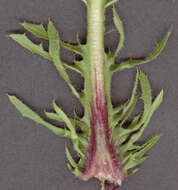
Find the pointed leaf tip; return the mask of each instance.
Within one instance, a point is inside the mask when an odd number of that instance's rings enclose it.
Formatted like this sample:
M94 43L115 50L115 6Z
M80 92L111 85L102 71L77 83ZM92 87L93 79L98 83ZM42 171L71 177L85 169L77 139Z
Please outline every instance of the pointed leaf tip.
M48 35L46 30L42 24L34 24L25 22L21 22L23 23L20 23L26 30L34 35L39 38L48 40Z
M59 128L46 121L30 108L26 105L19 99L15 96L11 95L8 95L8 97L10 101L22 115L23 116L36 122L37 123L46 127L50 130L57 135L63 136L69 138L70 138L71 134L70 136L70 131Z
M122 48L124 44L125 38L124 29L123 24L118 14L117 13L117 12L114 6L113 7L113 19L115 26L117 29L120 35L120 39L118 43L117 47L114 53L114 58L116 57L119 52Z

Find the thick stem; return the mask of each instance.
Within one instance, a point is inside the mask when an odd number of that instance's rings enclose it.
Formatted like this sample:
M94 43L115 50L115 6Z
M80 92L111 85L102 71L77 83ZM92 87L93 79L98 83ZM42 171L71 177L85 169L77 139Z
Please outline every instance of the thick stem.
M120 164L117 157L114 146L110 140L110 129L108 119L108 107L107 96L105 86L105 81L104 66L105 62L104 41L104 22L105 0L93 0L92 3L90 1L88 8L88 37L87 41L88 49L89 76L88 78L91 84L91 90L90 105L91 111L90 122L91 132L90 145L88 153L84 174L80 177L87 181L90 177L95 177L102 181L109 181L112 183L121 185L124 176L121 172Z

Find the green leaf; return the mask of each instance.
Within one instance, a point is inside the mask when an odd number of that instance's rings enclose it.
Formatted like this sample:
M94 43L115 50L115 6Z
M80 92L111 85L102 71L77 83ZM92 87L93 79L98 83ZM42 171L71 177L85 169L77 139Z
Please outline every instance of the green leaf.
M73 168L78 168L78 165L77 164L72 157L70 152L69 151L68 147L67 146L66 144L65 146L65 151L67 158L69 162Z
M114 23L120 35L120 40L116 49L115 54L114 52L114 56L115 58L123 46L124 44L125 37L124 33L124 29L123 24L118 15L114 7L113 8L113 17Z
M43 39L49 40L48 32L45 29L42 24L38 25L39 24L33 24L25 22L21 24L26 30L30 32L37 37ZM59 41L60 45L67 49L76 53L80 55L83 55L83 51L84 45L74 45L64 42L63 41L59 39Z
M137 71L136 77L133 90L132 89L132 94L129 102L127 103L125 103L127 104L123 106L123 110L121 114L117 114L113 115L112 123L112 127L115 127L120 120L121 122L121 120L127 112L131 106L131 104L132 106L136 96L136 94L138 83L139 76L139 72Z
M136 166L141 164L141 163L147 159L147 157L144 157L138 160L135 159L134 156L131 156L127 164L125 166L124 164L124 169L128 170L129 169L136 167Z
M131 123L128 127L127 129L123 129L122 127L122 130L119 130L120 141L121 143L125 142L127 138L128 138L131 133L139 129L139 127L141 126L137 125L140 118L140 114L136 116L135 116Z
M137 170L138 172L140 168L135 168L134 170L128 173L127 171L127 176L131 176L137 172Z
M143 133L144 130L147 126L152 116L155 111L159 106L161 103L163 99L163 89L156 98L153 103L151 107L147 112L145 115L143 115L141 120L137 125L135 128L137 130L139 127L140 129L140 130L132 135L128 142L122 146L122 151L125 152L129 150L133 143L134 143L140 138Z
M71 133L71 139L73 143L74 147L74 151L75 149L76 151L77 152L81 155L83 156L83 154L80 149L79 146L79 138L76 132L75 126L73 126L70 120L64 112L57 106L55 102L53 102L53 105L54 109L59 116L67 126L69 129Z
M67 165L69 169L73 174L77 176L79 173L78 165L74 160L71 155L68 149L67 145L66 144L65 149L66 156L69 162Z
M120 145L125 142L131 133L139 129L140 126L137 125L140 118L140 114L136 116L135 116L131 123L128 127L127 129L116 127L113 133L113 138L114 136L115 141L117 141L117 145L119 145L118 147L118 151L120 151Z
M131 123L128 127L129 131L131 129L134 129L138 122L140 118L141 114L137 114L139 115L135 116Z
M80 61L74 60L74 64L71 65L63 63L67 69L70 69L75 71L79 73L84 77L85 76L84 67L85 66L83 61Z
M44 120L36 113L32 110L30 108L17 98L18 97L8 95L8 97L10 101L23 116L32 120L39 124L40 124L46 127L56 134L62 136L70 138L71 134L70 135L70 131L64 129L58 128L55 126L49 123Z
M156 144L160 138L160 135L157 135L153 137L148 140L141 146L141 150L140 150L134 154L134 155L136 159L140 159L144 154Z
M51 57L48 52L46 52L43 48L42 44L37 45L35 44L30 40L28 38L26 35L27 34L12 34L8 36L10 36L10 37L22 46L27 49L33 53L38 54L45 58L49 60L51 60Z
M67 49L76 53L82 56L84 55L83 48L81 48L85 45L73 45L71 44L60 40L60 45Z
M61 109L57 106L55 102L53 102L53 105L54 109L58 115L61 120L65 123L66 123L67 127L70 129L71 133L73 139L77 139L78 137L77 133L76 132L75 128L72 124L70 120L66 114L61 110L63 109Z
M147 126L153 114L160 105L162 103L163 99L163 89L156 98L153 103L149 111L148 112L147 116L141 129L137 134L134 139L134 141L138 140L138 139L142 134L144 130Z
M119 0L107 0L105 7L107 8L109 6L117 2Z
M39 38L48 40L48 34L43 25L41 24L33 24L25 22L21 23L21 24L26 30L30 32L34 35Z
M130 152L128 156L127 161L124 166L125 169L127 170L133 168L138 165L146 159L148 157L143 157L146 152L156 144L156 142L161 138L159 137L161 136L157 135L151 138L147 141L142 146L135 150Z
M47 31L49 39L49 53L51 56L54 62L60 61L59 60L59 56L60 58L59 53L60 49L59 45L59 41L60 41L58 32L51 21L49 21L48 25L48 29Z
M59 35L56 29L51 21L49 21L48 25L48 29L49 45L49 52L50 56L51 56L56 68L60 74L63 79L64 79L71 89L74 95L81 101L80 95L79 94L76 89L72 85L67 73L66 72L64 66L61 61L60 58L59 52L60 50L59 42L60 40Z
M129 102L127 106L123 109L123 113L125 114L132 105L135 99L138 85L139 74L138 69L136 75L136 76L133 89L132 92L132 94Z
M128 103L128 101L124 103L118 107L114 108L113 109L113 115L117 114L122 110L125 108Z
M140 61L136 61L132 59L130 59L127 61L122 62L118 65L112 65L110 68L112 72L120 71L125 69L129 69L142 64L150 62L157 58L163 50L166 45L167 42L170 35L172 31L172 27L167 33L163 39L158 43L152 53L145 59Z
M87 7L88 5L88 1L86 0L82 0L80 1L84 2Z
M146 75L141 71L139 73L139 78L141 86L142 93L142 97L144 104L144 114L146 114L146 113L150 108L152 104L152 98L151 87L148 79Z
M136 105L138 98L137 96L135 97L134 98L131 105L130 106L130 107L127 113L124 117L120 124L119 125L121 128L123 125L127 120L133 111Z
M45 111L46 116L50 119L61 122L63 122L63 120L55 113L51 112L47 112Z

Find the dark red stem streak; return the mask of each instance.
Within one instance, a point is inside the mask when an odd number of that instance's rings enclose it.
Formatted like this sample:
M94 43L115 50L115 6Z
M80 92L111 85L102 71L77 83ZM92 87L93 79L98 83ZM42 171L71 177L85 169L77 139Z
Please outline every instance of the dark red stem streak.
M83 172L79 177L84 180L87 180L93 177L97 178L101 180L108 180L115 184L107 183L106 184L106 190L114 190L113 188L118 186L123 181L124 177L125 177L123 172L122 171L121 163L119 160L119 155L116 154L115 148L113 143L111 142L110 137L110 133L111 133L108 121L108 115L107 102L104 87L102 89L102 85L96 80L95 83L92 102L91 105L91 110L92 114L90 122L91 127L91 131L90 144L88 148L88 152L86 156L85 166ZM109 189L109 185L110 187L112 186L113 187ZM96 71L95 74L96 76ZM113 185L116 184L118 185Z

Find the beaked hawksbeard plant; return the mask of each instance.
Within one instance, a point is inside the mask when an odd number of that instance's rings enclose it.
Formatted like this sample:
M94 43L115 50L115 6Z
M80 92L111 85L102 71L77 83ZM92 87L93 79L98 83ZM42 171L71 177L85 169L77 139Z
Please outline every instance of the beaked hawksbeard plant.
M79 157L77 162L72 157L67 146L65 148L68 161L67 166L72 173L80 179L85 180L92 178L100 179L103 190L114 189L121 186L124 179L133 174L138 170L137 166L143 162L146 158L145 153L159 140L160 136L156 135L140 145L136 144L150 120L152 115L162 101L163 97L163 89L153 101L152 98L150 83L146 75L138 69L136 75L131 97L127 102L117 107L113 106L111 100L111 82L112 74L117 71L122 71L154 60L163 50L170 35L171 31L170 29L163 39L158 43L153 51L147 58L140 60L129 59L118 64L115 63L115 59L124 44L124 32L123 25L114 7L113 8L113 20L116 28L120 35L120 39L115 51L106 53L104 49L104 42L105 28L104 24L105 16L105 9L116 2L118 0L83 0L87 8L87 17L88 31L86 44L82 44L77 36L78 45L74 45L65 42L60 39L58 32L50 20L46 29L42 24L33 24L25 22L21 24L26 30L38 38L47 40L49 43L49 51L44 50L42 43L38 45L33 43L25 34L11 34L10 37L27 49L33 53L38 54L47 59L53 62L60 75L65 81L71 89L74 95L78 98L84 109L84 113L81 118L75 113L75 118L69 118L53 101L53 107L56 112L44 112L48 118L65 124L66 128L59 128L52 124L46 121L31 109L15 96L9 95L9 99L14 106L20 111L22 115L46 127L56 134L71 139L74 149ZM71 69L81 74L84 79L84 89L78 92L72 83L66 71L67 69ZM74 59L74 64L68 64L61 60L60 55L60 47L63 47L83 57L81 61ZM143 101L144 109L143 113L137 114L131 122L127 122L131 115L140 96ZM140 85L141 91L141 96L138 90L138 85Z

